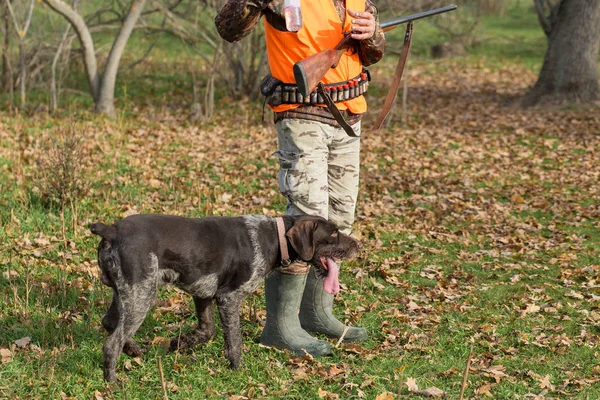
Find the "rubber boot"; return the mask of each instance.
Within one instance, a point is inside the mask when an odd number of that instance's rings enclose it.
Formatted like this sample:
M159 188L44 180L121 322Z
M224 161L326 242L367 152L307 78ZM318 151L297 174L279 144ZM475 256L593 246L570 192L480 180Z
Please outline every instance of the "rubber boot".
M315 332L324 334L332 338L340 338L347 327L335 317L332 312L333 302L334 295L325 292L323 284L326 275L318 273L314 266L309 271L302 299L299 316L302 328L310 332ZM343 342L358 342L368 340L368 335L366 329L357 327L348 327Z
M267 314L266 323L261 335L260 343L267 346L290 350L296 354L301 355L308 353L314 356L318 356L331 354L331 345L327 342L314 338L301 327L298 316L299 309L306 280L307 274L294 274L284 273L278 268L269 274L265 280L265 293Z

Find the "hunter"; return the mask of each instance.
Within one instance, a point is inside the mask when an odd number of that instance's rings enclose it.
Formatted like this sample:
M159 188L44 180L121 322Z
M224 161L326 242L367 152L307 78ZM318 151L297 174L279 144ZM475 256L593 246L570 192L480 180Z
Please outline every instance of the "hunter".
M297 32L287 32L283 0L228 0L215 19L217 29L222 38L230 42L239 41L251 32L263 15L270 74L260 87L273 113L278 137L278 151L274 153L279 159L278 183L281 193L288 198L287 215L317 215L333 221L343 233L349 234L354 221L359 179L361 117L368 109L363 95L368 85L368 72L363 67L376 63L382 58L385 47L385 36L378 22L377 8L368 0L301 0L302 28ZM265 279L265 293L267 308L267 320L261 336L262 344L292 351L300 355L306 351L315 356L331 354L331 347L328 342L316 339L307 332L321 333L333 338L344 336L344 341L357 342L366 340L368 336L366 329L358 327L347 327L332 314L334 291L327 292L323 284L326 272L297 261L286 268L278 268ZM357 45L344 54L335 68L330 68L322 81L345 120L356 136L349 136L322 101L322 95L315 92L308 96L301 96L296 89L293 68L295 63L321 51L334 48L346 32L350 32Z

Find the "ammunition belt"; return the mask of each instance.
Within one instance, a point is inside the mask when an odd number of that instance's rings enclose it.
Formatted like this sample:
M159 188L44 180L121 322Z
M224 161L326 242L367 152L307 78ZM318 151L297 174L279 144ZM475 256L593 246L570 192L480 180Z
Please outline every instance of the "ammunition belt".
M306 105L303 104L299 107L286 111L274 113L274 123L287 118L309 120L324 123L340 129L340 125L336 120L328 109L328 108L320 106ZM362 114L354 114L347 110L340 110L341 115L343 116L349 125L353 125L360 121L362 117Z
M266 98L266 103L273 106L284 104L294 104L323 105L324 103L322 96L316 89L306 96L299 93L297 85L284 83L270 76L266 76L261 87L261 92ZM341 102L358 97L366 93L368 89L370 78L369 71L365 69L356 77L347 81L331 84L324 85L325 90L330 96L333 102Z

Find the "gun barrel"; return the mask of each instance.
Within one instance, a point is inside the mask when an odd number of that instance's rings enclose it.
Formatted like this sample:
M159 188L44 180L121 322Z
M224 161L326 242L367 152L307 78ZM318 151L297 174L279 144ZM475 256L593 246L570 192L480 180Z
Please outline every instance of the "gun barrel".
M450 5L444 7L419 13L409 16L389 21L384 22L380 24L381 28L385 30L396 26L401 24L420 19L439 14L455 10L457 9L457 5Z

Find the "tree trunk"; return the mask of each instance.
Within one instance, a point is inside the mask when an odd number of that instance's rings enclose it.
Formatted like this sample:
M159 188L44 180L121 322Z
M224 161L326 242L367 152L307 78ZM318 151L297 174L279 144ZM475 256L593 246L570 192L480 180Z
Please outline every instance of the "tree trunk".
M130 8L129 12L113 45L107 59L105 70L102 77L98 99L96 103L96 111L113 117L115 116L114 101L114 92L119 63L125 47L134 28L136 23L140 16L146 0L134 0Z
M19 38L19 50L20 82L20 108L25 107L26 83L26 75L24 41L32 19L34 4L34 0L30 1L23 25L19 23L11 4L10 0L6 0L5 4L12 19L14 28Z
M50 113L55 113L58 108L58 93L56 71L57 64L63 50L63 47L67 41L68 34L72 25L67 24L60 43L54 56L51 66L51 82L50 86L51 90L50 109Z
M103 92L100 93L100 97L95 103L95 112L101 114L114 118L116 114L115 110L114 101L114 86L111 94L107 94Z
M1 81L2 89L6 92L10 92L9 84L12 88L12 72L10 66L9 50L10 48L10 17L7 5L4 2L2 3L4 32L5 34L3 42L2 61L2 83Z
M545 28L550 24L550 29L548 37L548 46L543 65L537 82L523 100L523 105L530 106L547 103L583 103L597 101L600 97L600 91L598 65L600 46L600 0L562 0L557 7L556 12L551 21L546 21Z
M107 59L103 75L98 71L97 62L92 38L89 29L84 20L75 10L62 0L41 0L55 11L67 19L76 32L82 47L85 68L95 105L95 112L115 117L114 92L119 63L125 47L145 4L146 0L133 0L128 14L111 49Z
M24 109L26 102L26 74L25 57L24 42L24 38L19 37L19 67L20 85L19 108Z

